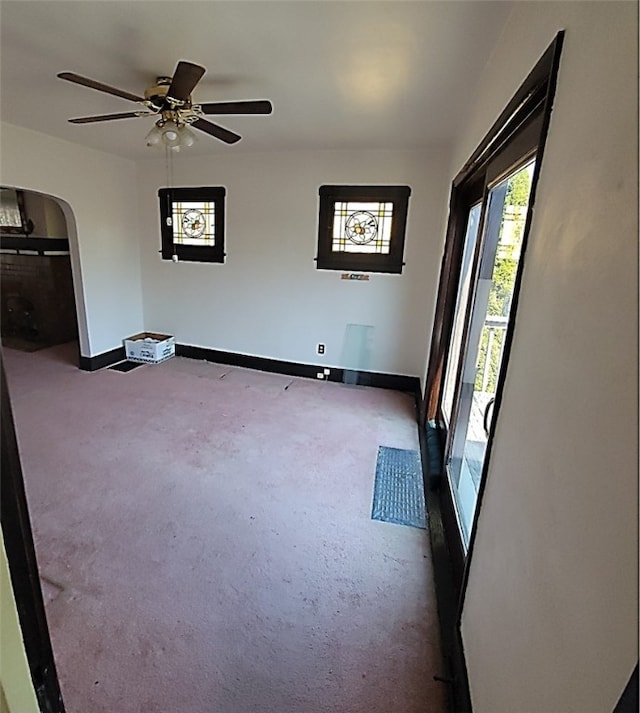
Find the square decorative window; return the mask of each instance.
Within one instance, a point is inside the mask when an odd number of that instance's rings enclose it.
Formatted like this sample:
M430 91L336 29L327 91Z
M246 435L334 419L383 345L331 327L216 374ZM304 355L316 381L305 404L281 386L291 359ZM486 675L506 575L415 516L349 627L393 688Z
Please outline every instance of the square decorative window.
M369 272L402 273L404 245L409 198L411 191L409 186L320 186L319 193L320 199L317 268Z
M224 187L202 187L188 188L163 188L158 191L160 203L162 246L162 258L179 260L205 262L224 262L224 212L226 191Z

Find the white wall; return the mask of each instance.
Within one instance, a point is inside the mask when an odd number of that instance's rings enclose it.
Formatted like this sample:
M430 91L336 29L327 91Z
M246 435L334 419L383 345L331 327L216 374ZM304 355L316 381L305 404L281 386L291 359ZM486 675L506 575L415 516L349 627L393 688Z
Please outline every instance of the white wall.
M637 331L638 327L637 122L637 5L633 3L533 3L517 3L485 74L475 110L470 112L467 132L456 148L454 166L459 169L559 29L567 29L559 81L526 258L514 342L477 533L461 621L474 713L606 713L612 711L638 658L638 512Z
M143 319L139 253L137 230L135 163L26 129L3 123L0 134L0 180L3 185L39 192L53 196L61 202L68 225L76 301L79 314L79 331L81 354L91 356L121 346L122 339L144 329Z
M417 152L308 152L233 154L232 146L227 156L189 157L187 153L174 157L174 186L222 185L226 187L226 264L171 263L161 260L157 188L166 184L164 158L138 164L145 328L175 334L179 343L296 362L341 366L347 324L374 326L370 371L416 375L423 373L433 312L446 215L448 188L445 178L450 161L449 151ZM405 252L406 266L402 275L371 274L369 281L342 281L340 271L320 271L315 268L319 185L328 184L360 184L406 184L412 187ZM326 343L325 357L316 355L316 343Z

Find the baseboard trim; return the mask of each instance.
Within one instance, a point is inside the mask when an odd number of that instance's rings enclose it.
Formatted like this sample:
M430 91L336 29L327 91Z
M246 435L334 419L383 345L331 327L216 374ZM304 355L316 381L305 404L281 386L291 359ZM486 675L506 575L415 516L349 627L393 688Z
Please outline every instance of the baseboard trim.
M124 346L122 346L91 357L80 355L79 360L79 368L82 370L92 372L107 367L124 360L126 357Z
M176 344L176 356L222 364L293 376L316 379L318 373L323 371L325 365L299 363L254 356L183 344ZM339 383L388 389L411 393L420 398L420 379L415 376L348 370L340 368L330 367L330 373L325 380ZM79 355L79 366L81 370L92 372L105 368L124 360L126 356L124 346L90 357Z
M326 365L299 363L254 356L182 344L176 344L176 356L208 361L215 363L246 368L292 376L316 379L318 372L322 372ZM418 377L401 375L347 370L340 368L330 367L330 373L325 379L329 381L362 386L370 386L418 394L420 393L420 381Z

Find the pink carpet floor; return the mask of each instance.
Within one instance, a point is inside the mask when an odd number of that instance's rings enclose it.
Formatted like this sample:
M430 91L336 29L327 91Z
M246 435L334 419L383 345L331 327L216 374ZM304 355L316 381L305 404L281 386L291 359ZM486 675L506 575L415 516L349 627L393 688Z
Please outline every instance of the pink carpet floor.
M3 350L53 647L67 713L443 713L447 709L443 684L432 681L442 670L430 549L427 531L370 520L371 502L378 445L418 449L414 401L404 393L275 375L180 358L122 373L109 370L88 373L78 370L75 344L29 353Z

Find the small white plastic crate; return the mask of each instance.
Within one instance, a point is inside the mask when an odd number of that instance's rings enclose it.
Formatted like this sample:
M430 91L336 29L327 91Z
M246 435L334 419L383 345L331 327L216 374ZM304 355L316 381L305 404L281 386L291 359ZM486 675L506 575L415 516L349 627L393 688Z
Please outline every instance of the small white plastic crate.
M133 362L157 364L175 356L175 337L170 335L147 332L139 333L124 340L126 359Z

